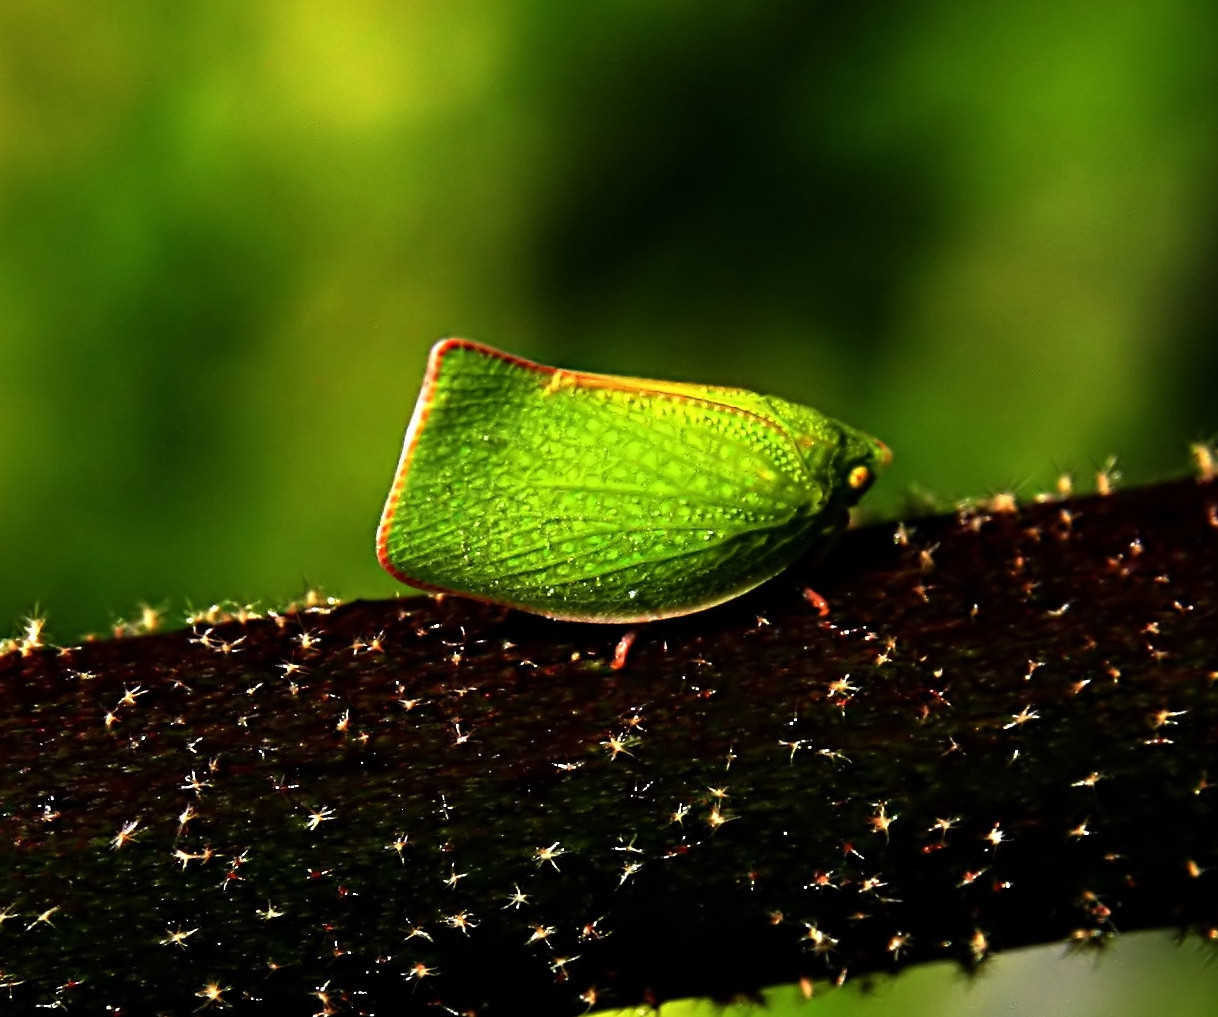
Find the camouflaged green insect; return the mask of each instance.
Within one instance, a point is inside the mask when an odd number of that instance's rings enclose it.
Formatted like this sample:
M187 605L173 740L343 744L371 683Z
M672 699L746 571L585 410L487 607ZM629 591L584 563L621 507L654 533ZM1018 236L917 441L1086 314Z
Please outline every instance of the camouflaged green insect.
M377 535L378 559L391 574L414 588L455 593L557 619L591 622L633 623L687 614L727 601L759 585L811 550L825 548L848 525L849 511L892 455L882 442L805 406L739 389L584 373L543 366L471 341L451 337L435 344Z

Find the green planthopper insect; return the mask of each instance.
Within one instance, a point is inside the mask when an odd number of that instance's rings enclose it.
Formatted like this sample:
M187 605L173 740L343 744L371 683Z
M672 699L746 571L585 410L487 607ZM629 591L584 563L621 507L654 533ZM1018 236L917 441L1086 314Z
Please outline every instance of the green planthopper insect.
M727 601L769 579L807 551L825 548L848 524L848 513L891 457L884 443L805 406L739 389L585 373L543 366L468 340L448 337L434 345L377 536L378 559L393 576L414 587L459 594L564 620L631 623L687 614Z

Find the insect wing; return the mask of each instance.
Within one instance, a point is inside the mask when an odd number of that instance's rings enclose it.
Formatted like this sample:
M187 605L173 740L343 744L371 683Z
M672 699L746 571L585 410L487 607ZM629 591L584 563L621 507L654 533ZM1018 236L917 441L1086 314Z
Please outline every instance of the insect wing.
M444 340L435 347L377 539L384 567L408 584L469 595L559 618L601 621L633 621L681 614L727 600L779 572L809 541L829 492L807 474L808 449L784 429L771 404L794 406L744 392L568 372L537 365L464 340Z

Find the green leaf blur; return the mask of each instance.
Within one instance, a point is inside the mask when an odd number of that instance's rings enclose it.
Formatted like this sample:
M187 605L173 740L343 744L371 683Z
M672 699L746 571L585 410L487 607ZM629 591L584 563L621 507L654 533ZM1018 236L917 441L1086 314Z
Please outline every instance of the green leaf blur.
M134 4L112 9L5 4L0 24L0 619L41 606L62 638L106 626L141 600L287 599L311 581L350 597L395 593L375 564L370 540L431 341L459 333L567 367L744 386L806 402L891 440L897 461L873 500L891 513L911 484L951 497L1047 487L1061 468L1086 476L1112 452L1134 483L1185 468L1187 442L1215 433L1213 294L1218 16L1203 2L1148 4L860 5L508 5L492 7L356 2L339 6Z

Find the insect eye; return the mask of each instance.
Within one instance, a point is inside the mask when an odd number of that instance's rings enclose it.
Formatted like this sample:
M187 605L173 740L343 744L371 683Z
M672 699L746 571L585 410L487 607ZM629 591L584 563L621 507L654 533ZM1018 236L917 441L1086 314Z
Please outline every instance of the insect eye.
M865 490L871 483L873 479L872 471L866 466L860 465L854 467L850 472L847 479L850 487L855 490Z

